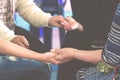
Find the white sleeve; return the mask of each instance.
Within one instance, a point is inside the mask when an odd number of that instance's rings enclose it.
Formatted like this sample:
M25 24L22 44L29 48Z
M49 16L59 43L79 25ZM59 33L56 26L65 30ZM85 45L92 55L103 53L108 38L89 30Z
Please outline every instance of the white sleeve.
M13 30L11 30L5 26L3 22L1 20L0 23L0 37L5 40L11 41L15 36L16 38L16 35L15 35Z
M34 0L16 0L18 1L17 10L20 15L27 21L34 26L39 27L42 25L43 26L48 26L48 21L51 16L51 14L47 13L46 13L43 11L37 6L36 5L33 1Z

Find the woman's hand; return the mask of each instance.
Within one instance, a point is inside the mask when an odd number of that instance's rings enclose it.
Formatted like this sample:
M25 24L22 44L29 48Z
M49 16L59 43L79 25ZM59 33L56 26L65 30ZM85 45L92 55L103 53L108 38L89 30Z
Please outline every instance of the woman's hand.
M29 48L29 44L27 40L24 36L18 35L16 37L11 40L11 42L12 42L26 48Z

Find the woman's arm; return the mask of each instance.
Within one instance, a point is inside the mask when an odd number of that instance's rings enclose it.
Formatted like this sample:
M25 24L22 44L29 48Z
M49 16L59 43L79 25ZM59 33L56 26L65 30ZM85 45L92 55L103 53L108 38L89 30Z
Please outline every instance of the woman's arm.
M56 49L50 50L53 52L59 55L55 57L57 58L56 59L61 61L63 63L69 61L73 59L81 60L86 62L95 63L99 62L101 59L102 50L101 49L99 50L88 50L90 51L84 50L80 50L72 48L64 48L60 49Z
M51 17L52 16L48 13L43 12L40 8L36 6L36 4L32 1L34 0L17 0L18 3L17 10L20 15L31 24L37 27L40 27L40 25L44 26L48 26L48 21Z
M24 58L33 59L35 60L48 62L52 63L57 64L57 61L54 60L55 54L50 52L46 52L45 54L41 54L27 49L19 46L15 44L8 41L2 40L0 37L0 53L3 53L9 55L20 57Z

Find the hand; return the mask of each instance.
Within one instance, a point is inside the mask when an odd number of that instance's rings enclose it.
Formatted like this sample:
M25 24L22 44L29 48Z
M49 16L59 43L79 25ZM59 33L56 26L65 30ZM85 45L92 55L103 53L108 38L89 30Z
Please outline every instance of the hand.
M61 63L67 62L73 59L74 59L74 54L76 51L76 49L70 48L64 48L60 49L53 49L50 51L57 54L58 55L54 58L57 60L63 62Z
M83 26L74 19L71 17L67 17L65 18L70 27L69 31L70 30L78 30L83 31Z
M44 57L44 60L42 61L55 64L60 64L62 62L57 60L54 58L58 55L52 52L47 52L41 55Z
M11 40L11 42L12 42L26 48L30 47L29 46L29 44L27 40L24 36L18 35L16 37Z
M48 22L49 26L54 26L63 28L67 30L71 27L69 25L63 16L59 15L60 16L54 16L50 18Z
M54 16L49 19L48 24L51 26L55 26L63 28L66 30L73 30L77 29L78 30L83 31L83 26L74 19L72 17L68 17L64 18L64 17L60 15L58 16Z

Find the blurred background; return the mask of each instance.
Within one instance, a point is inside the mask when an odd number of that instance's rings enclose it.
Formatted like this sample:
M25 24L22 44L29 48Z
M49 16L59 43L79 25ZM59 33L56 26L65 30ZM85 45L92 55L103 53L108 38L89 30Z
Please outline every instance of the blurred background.
M62 44L64 37L64 36L66 32L64 29L58 28L57 28L53 26L53 28L46 28L40 27L42 28L36 28L31 25L28 23L20 16L19 15L17 12L15 16L15 21L17 25L31 32L37 36L40 40L41 41L45 44L46 47L50 49L53 48L60 48ZM72 16L72 12L71 7L70 0L34 0L34 1L38 7L39 7L44 11L50 13L54 16L55 15L63 15L64 17L68 16ZM51 64L53 65L51 65L52 73L51 80L56 80L57 72L57 70L58 66L56 65Z

